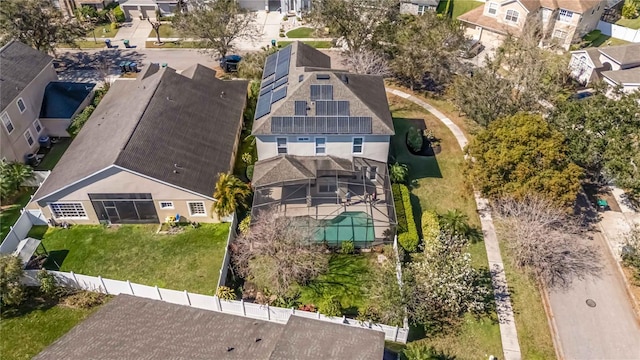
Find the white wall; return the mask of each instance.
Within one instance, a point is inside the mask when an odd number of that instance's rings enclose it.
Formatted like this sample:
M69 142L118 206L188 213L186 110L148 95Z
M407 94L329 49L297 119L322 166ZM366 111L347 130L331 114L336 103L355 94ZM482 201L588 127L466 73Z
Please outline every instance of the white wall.
M636 43L640 43L640 29L637 30L609 23L603 21L599 21L596 28L604 34L610 36L614 38L621 39L627 41Z
M366 135L358 136L329 135L325 136L316 136L326 138L326 154L348 159L351 160L354 156L366 158L386 163L388 158L390 136L386 135ZM283 137L287 138L288 155L309 156L315 156L315 136L304 135L288 136L265 135L257 137L256 141L258 153L258 159L262 160L278 156L277 150L276 139ZM364 137L363 154L352 154L352 145L354 137ZM299 141L298 138L308 138L308 141Z
M47 225L47 222L41 211L37 210L27 210L23 209L20 216L14 225L10 227L10 230L5 237L0 245L0 254L12 254L16 249L20 241L26 238L33 225Z

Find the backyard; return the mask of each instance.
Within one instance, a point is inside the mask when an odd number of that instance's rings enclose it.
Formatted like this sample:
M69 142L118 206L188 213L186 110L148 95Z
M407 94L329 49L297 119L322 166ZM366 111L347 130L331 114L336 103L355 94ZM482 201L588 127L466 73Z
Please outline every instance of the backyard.
M14 225L20 215L20 210L29 202L30 198L35 192L36 188L23 188L13 199L9 199L9 204L7 205L3 204L0 211L0 241L4 240L4 238L10 230L10 227Z
M449 3L449 7L448 12L452 19L457 19L461 15L480 6L484 5L484 2L469 0L440 0L439 4L437 8L437 13L444 14L447 8L447 4Z
M628 19L622 18L616 22L616 24L625 27L633 29L640 29L640 16L633 19Z
M40 163L35 168L35 170L52 170L70 145L71 143L71 138L60 138L57 143L53 144L50 149L46 150L45 156Z
M187 290L194 293L214 295L224 255L229 228L229 224L203 224L198 228L184 227L183 231L175 235L157 234L158 225L123 225L110 227L81 225L73 226L69 229L34 227L29 236L43 239L43 244L50 256L44 266L50 269L64 271L72 271L76 273L118 280L129 280L135 283L177 290Z

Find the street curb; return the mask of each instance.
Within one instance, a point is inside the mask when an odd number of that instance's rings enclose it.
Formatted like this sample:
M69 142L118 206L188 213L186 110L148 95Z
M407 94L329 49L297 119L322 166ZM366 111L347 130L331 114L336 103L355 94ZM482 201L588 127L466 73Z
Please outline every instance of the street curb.
M550 305L550 301L548 293L546 288L543 284L540 287L541 296L544 309L545 309L548 325L550 329L552 340L554 344L554 349L556 356L557 360L564 360L565 358L562 349L554 314Z

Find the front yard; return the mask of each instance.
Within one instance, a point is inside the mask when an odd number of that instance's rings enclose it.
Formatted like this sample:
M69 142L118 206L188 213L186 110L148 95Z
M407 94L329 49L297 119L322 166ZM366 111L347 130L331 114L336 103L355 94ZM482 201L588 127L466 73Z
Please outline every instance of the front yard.
M49 229L43 234L43 227L34 227L29 235L43 239L43 244L51 256L44 267L57 270L56 263L60 265L60 271L72 271L76 273L118 280L129 280L135 283L177 290L187 290L194 293L214 295L224 255L229 228L229 224L203 224L198 228L185 227L183 232L175 235L157 234L158 225L123 225L106 228L102 226L73 226L69 229Z

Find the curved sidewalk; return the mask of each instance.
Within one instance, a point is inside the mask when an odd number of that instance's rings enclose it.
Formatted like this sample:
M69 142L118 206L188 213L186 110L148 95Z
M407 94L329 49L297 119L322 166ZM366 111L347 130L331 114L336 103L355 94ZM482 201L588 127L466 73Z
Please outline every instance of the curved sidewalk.
M488 200L481 197L480 192L475 192L476 207L480 217L491 275L495 299L504 356L504 360L520 360L521 356L514 316L499 246L489 206ZM438 118L454 135L459 145L463 149L468 144L468 140L460 128L442 113L424 101L410 94L395 89L385 88L387 92L410 101L420 106Z

